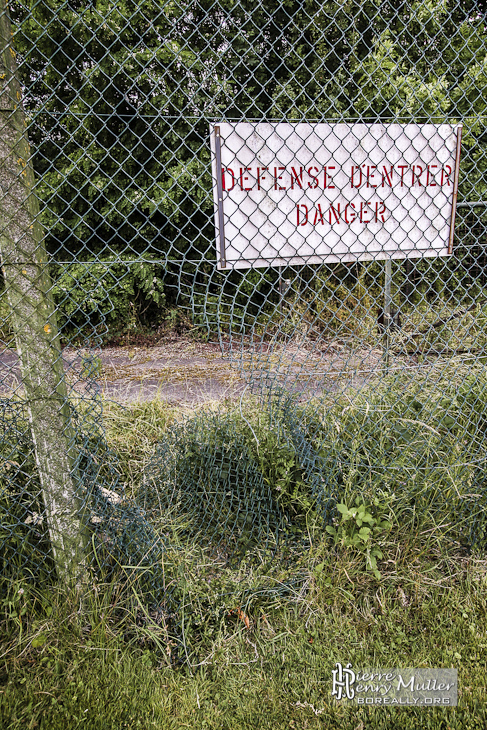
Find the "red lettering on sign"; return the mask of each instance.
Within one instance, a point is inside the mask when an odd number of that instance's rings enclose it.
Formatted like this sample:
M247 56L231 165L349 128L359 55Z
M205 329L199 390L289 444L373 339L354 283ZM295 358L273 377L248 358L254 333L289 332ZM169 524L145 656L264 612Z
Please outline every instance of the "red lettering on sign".
M363 173L361 167L352 165L351 172L351 187L354 188L358 188L362 185ZM360 175L359 181L357 185L354 185L354 172L355 168Z
M279 166L281 167L274 167L274 189L277 190L284 190L286 189L285 185L284 187L278 187L278 181L283 179L281 175L278 176L277 173L279 171L284 171L286 167Z
M390 171L389 173L385 165L382 168L382 182L381 186L384 187L387 183L392 189L393 181L392 183L393 177L393 165L390 166Z
M263 173L269 169L266 167L257 167L257 178L258 190L262 189L261 188L261 180L265 180L266 179L264 175L261 173Z
M297 224L298 226L302 226L306 225L307 222L308 224L308 212L309 214L308 207L304 204L299 204L296 206L297 214ZM304 210L303 212L305 217L304 221L300 224L300 208L303 208Z
M234 173L232 169L230 168L226 168L226 169L222 167L222 185L224 192L227 188L226 189L225 173L231 174L232 178L232 186L227 190L230 191L234 189L236 180Z
M313 225L317 225L318 221L322 224L326 223L325 222L320 204L317 204L317 209L316 209L314 218ZM319 221L318 218L318 214L319 216Z
M420 165L413 165L412 168L412 186L414 186L415 181L415 177L416 175L417 179L418 186L422 186L422 184L420 180L421 175L422 175L424 170L423 169ZM416 172L417 169L419 169L419 173Z
M242 173L246 172L250 172L252 168L248 167L244 168L240 167L240 184L241 190L246 191L250 191L254 188L250 187L244 187L244 181L248 181L249 179L250 178Z
M361 202L360 205L360 222L366 223L371 222L371 219L367 219L364 217L367 212L367 207L371 205L369 202Z
M437 186L437 184L434 180L434 173L430 173L433 168L438 168L438 165L427 165L427 175L426 186ZM430 178L432 178L432 182L430 182Z
M382 201L377 201L375 204L375 221L379 223L379 215L382 220L382 222L385 222L385 218L384 214L386 211L386 207L384 202Z
M352 203L347 203L344 210L344 215L345 221L347 224L352 223L356 218L355 205ZM348 210L350 207L350 219L349 221L348 214Z
M452 170L452 169L450 165L445 165L445 168L442 168L441 177L441 185L445 184L444 183L444 179L446 176L447 186L451 185L450 174L451 176ZM446 169L448 169L448 172L446 172Z
M316 169L316 173L319 173L319 168L312 166L307 171L309 176L313 179L314 183L313 185L309 180L308 183L308 187L311 188L317 188L319 183L317 175L314 175L311 171Z
M340 223L341 204L339 202L336 207L337 209L335 210L333 203L330 207L329 212L329 223L332 224L332 213L337 223Z
M324 189L335 189L335 187L332 183L332 179L330 173L329 175L328 170L336 170L335 166L324 166ZM327 179L328 175L330 178L330 182L328 185Z
M405 186L404 185L404 178L405 170L407 170L409 166L407 165L398 165L398 169L401 170L401 187Z
M298 168L300 169L299 173L297 173L294 167L291 167L291 189L294 189L294 181L296 181L298 185L302 190L303 187L303 167Z
M377 166L373 165L368 165L367 168L367 187L376 188L377 188L377 185L372 183L371 181L374 177L375 173L372 171L377 169Z

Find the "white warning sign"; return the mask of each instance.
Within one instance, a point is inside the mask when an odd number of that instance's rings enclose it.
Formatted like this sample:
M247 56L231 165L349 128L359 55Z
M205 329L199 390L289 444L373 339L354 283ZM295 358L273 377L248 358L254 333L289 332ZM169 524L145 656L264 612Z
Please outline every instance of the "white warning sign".
M210 126L218 268L223 269L368 260L446 256L452 251L462 128L444 124L354 124L222 123Z

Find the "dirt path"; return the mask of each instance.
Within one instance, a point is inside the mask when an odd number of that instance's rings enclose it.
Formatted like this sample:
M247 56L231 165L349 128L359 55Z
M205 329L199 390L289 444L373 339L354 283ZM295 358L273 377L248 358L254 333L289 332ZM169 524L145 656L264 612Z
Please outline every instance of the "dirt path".
M222 357L220 346L178 338L161 345L149 347L114 347L97 350L65 348L62 353L67 381L74 391L82 393L92 386L95 379L105 397L119 401L149 400L157 397L175 404L191 405L213 400L236 399L247 385L227 358ZM17 354L12 350L0 350L0 395L21 391L21 375Z
M102 364L99 382L106 397L121 401L148 400L158 397L170 403L191 405L213 400L235 399L244 391L246 384L236 369L232 368L228 358L223 358L219 345L202 343L181 339L175 339L163 345L140 348L121 347L104 349L100 354Z
M230 352L228 346L222 351L218 344L198 342L185 337L173 337L155 346L139 347L111 347L96 351L68 348L62 352L67 381L75 392L84 393L96 383L106 397L118 401L148 400L158 397L170 403L190 406L210 401L229 399L236 400L252 384L254 392L274 384L284 384L303 399L325 392L333 392L347 385L363 383L372 375L377 375L381 365L381 351L375 348L352 350L349 343L339 341L323 343L259 343L253 346L245 345ZM3 349L0 353L0 395L21 390L20 370L16 352Z

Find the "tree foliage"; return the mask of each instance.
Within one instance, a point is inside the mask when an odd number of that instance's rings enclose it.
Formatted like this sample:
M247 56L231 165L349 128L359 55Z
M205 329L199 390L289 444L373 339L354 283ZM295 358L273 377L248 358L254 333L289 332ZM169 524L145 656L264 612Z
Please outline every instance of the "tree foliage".
M26 0L11 6L32 138L49 247L57 260L146 253L171 260L214 259L214 235L208 123L216 119L230 119L434 121L464 122L461 196L474 201L486 197L485 108L487 93L487 48L485 23L487 3L468 0L325 0L225 0ZM176 283L180 290L185 267Z

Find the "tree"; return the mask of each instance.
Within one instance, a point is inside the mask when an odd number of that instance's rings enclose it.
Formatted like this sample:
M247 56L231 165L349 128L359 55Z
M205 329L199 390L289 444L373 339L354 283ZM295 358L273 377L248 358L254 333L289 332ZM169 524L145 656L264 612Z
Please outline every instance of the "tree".
M49 249L56 259L102 257L121 253L165 258L175 289L194 293L194 266L170 262L214 259L213 197L211 187L208 122L215 119L354 120L464 121L464 198L485 197L484 113L486 48L485 27L486 0L344 0L340 2L309 0L214 0L121 0L116 3L105 0L40 0L14 7L26 102L32 120L29 132L36 150L35 160ZM195 278L213 275L202 266ZM241 274L228 278L237 287Z

